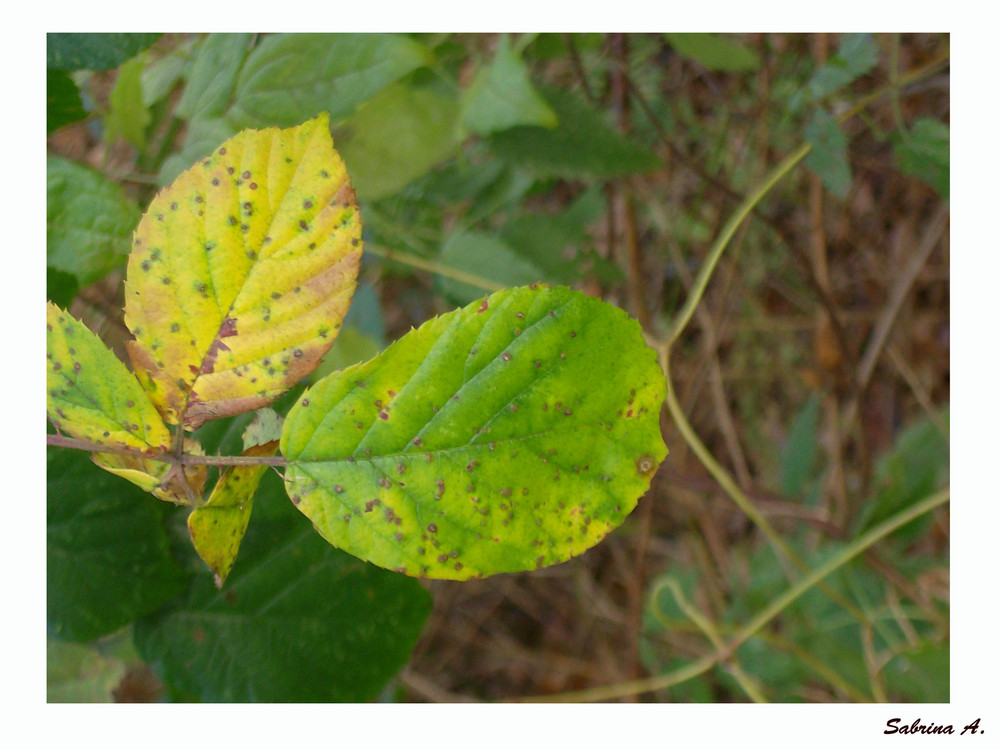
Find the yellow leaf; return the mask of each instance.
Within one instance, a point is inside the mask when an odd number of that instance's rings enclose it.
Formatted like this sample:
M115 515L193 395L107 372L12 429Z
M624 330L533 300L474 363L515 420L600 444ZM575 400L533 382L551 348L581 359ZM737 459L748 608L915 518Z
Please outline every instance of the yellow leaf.
M192 511L188 519L188 527L192 542L199 555L214 572L216 584L220 589L231 569L247 526L252 508L252 501L260 480L268 466L236 466L230 468L222 475L205 505ZM243 456L272 456L277 452L279 444L278 439L264 444L252 446L243 452Z
M344 163L334 149L326 114L291 129L243 130L153 198L136 231L126 279L126 322L135 337L128 350L137 375L167 423L194 429L210 419L242 413L270 402L314 369L335 339L354 293L361 252L359 212Z

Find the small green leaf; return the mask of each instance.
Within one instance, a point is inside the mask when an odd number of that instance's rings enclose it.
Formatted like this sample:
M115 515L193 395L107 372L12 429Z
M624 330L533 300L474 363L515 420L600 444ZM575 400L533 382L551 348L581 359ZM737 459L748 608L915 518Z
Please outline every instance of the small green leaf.
M249 51L252 35L245 33L231 34L210 34L200 44L193 58L186 86L177 106L176 115L188 120L222 117L227 110L232 98L240 68Z
M418 582L366 565L328 545L314 533L308 521L292 510L274 473L265 476L255 501L255 511L235 565L222 592L216 589L208 575L195 579L185 597L173 607L135 625L134 636L138 652L173 689L207 702L356 702L373 700L406 662L431 609L431 598Z
M361 254L359 213L343 161L333 149L325 114L293 129L246 130L223 144L208 158L187 171L154 198L136 230L125 285L125 321L136 338L127 345L137 375L166 421L193 429L210 419L241 413L267 404L313 370L335 339L353 293Z
M154 452L165 451L170 444L169 431L136 379L98 337L79 321L49 302L47 306L47 415L57 429L74 437L109 446L133 448Z
M461 145L458 131L459 105L456 99L432 88L397 84L389 87L362 105L356 113L335 128L337 146L351 167L352 182L363 200L375 200L397 192L438 164L453 156Z
M580 267L583 260L593 248L593 240L587 229L605 210L605 199L599 186L595 186L582 194L568 207L560 213L522 214L512 217L499 230L500 239L523 258L527 258L542 271L540 278L551 282L569 285L582 275Z
M47 617L51 636L86 643L118 629L139 617L151 613L183 590L187 575L170 553L170 538L163 523L168 506L140 490L96 468L84 452L57 448L47 449Z
M273 409L265 407L257 410L252 421L245 429L242 438L245 451L254 447L263 446L280 439L284 419Z
M871 34L865 33L844 34L837 53L832 57L813 75L807 86L809 96L813 101L821 99L845 86L874 68L878 59L878 48Z
M157 33L48 33L47 38L47 68L71 71L80 70L107 70L115 67L152 45L162 35Z
M500 39L494 59L489 65L481 69L471 85L465 92L463 102L463 121L470 130L480 135L484 135L518 125L533 125L552 128L558 124L557 116L531 84L528 70L519 56L511 47L508 37L504 35Z
M717 34L705 33L669 33L665 35L670 43L679 54L697 62L710 70L736 73L754 71L759 68L759 60L755 52L740 42Z
M612 177L654 170L661 165L655 154L629 140L606 124L599 113L576 95L553 87L543 87L540 92L555 112L559 123L558 127L517 126L493 134L488 141L497 155L510 163L526 167L539 176L590 177Z
M503 286L517 286L553 280L528 259L518 254L502 241L491 235L473 231L457 231L449 236L441 251L440 262L449 268L470 273ZM444 294L455 302L466 304L483 296L483 288L450 278L442 277L439 283Z
M171 93L181 80L190 62L192 51L195 45L194 40L188 40L181 43L165 55L157 57L146 55L146 63L142 70L140 78L143 106L148 109L164 99Z
M789 429L782 453L780 469L780 478L783 495L791 498L800 496L812 476L817 456L818 442L818 428L821 400L819 394L813 394L795 417Z
M143 149L145 142L145 128L152 121L152 116L144 103L141 79L141 75L145 65L144 61L137 57L123 64L119 69L115 84L109 97L110 108L107 117L106 140L111 143L119 136L138 149Z
M950 450L949 438L941 432L936 423L925 417L901 432L891 450L879 458L876 467L876 495L860 514L857 533L862 533L939 489L947 482ZM919 537L933 521L933 517L925 517L910 523L895 533L893 538L910 542ZM940 416L946 427L950 420L950 411L945 407Z
M77 86L65 71L49 70L47 74L47 134L51 134L63 126L82 120L87 116Z
M240 71L228 117L238 127L273 125L290 126L325 110L335 122L351 114L357 106L416 68L431 63L430 53L423 45L404 35L388 34L279 34L265 38L251 53Z
M140 213L135 203L126 197L120 185L107 179L98 172L66 159L49 156L47 162L47 264L77 277L82 286L102 278L125 261L130 236L140 218Z
M950 196L950 130L948 124L929 118L921 118L915 122L908 132L898 134L893 140L895 155L901 171L917 177L933 187L947 201Z
M894 656L883 669L887 689L892 700L917 703L948 703L950 699L950 648L947 642L939 643L925 642L917 646Z
M125 664L117 659L106 657L91 647L77 644L48 640L47 645L47 703L114 703L113 689L121 682L126 670Z
M666 452L658 424L665 383L654 353L645 343L637 323L616 307L565 287L502 290L465 308L428 321L373 360L329 376L306 391L286 418L280 449L289 463L285 476L287 493L330 543L381 566L417 576L458 579L532 569L561 562L592 547L631 513Z
M805 165L822 179L824 185L830 192L839 197L845 197L851 185L851 172L847 157L847 139L835 118L822 109L817 109L806 126L805 133L806 140L813 146L805 160Z

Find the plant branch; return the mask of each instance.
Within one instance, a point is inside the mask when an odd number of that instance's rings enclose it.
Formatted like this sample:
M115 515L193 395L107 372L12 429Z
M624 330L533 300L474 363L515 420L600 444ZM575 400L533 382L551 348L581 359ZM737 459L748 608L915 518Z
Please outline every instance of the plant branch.
M110 453L134 456L138 458L181 466L203 465L208 466L272 466L281 467L289 465L283 456L205 456L182 453L149 453L141 450L119 446L99 445L90 441L52 434L47 436L47 445L81 450L98 453Z

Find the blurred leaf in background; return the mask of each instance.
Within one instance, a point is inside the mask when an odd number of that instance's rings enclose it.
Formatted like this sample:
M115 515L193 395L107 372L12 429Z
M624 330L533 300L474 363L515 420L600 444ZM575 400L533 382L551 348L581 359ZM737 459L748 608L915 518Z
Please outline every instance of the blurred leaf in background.
M822 179L824 185L830 192L839 197L845 197L851 185L851 171L847 156L848 141L836 118L821 108L814 111L805 129L805 138L813 146L805 161L805 165Z
M124 676L126 667L120 660L103 655L95 649L85 645L47 640L47 703L97 703L114 701L113 691Z
M47 69L52 69L72 71L79 70L108 70L114 68L152 45L162 35L157 33L48 33L47 38Z
M710 70L734 73L751 72L759 69L760 63L757 53L742 43L718 34L704 33L669 33L665 35L673 48L680 54L703 65Z
M58 70L47 70L47 134L51 134L63 126L82 120L87 116L78 88L67 72Z
M109 144L119 136L141 151L145 145L145 129L153 119L144 100L142 84L142 73L145 68L145 62L140 58L134 58L120 66L115 84L109 97L110 110L106 119L105 139Z
M72 161L51 155L47 160L47 264L64 273L73 275L81 285L86 285L106 275L109 271L122 265L129 251L131 234L140 218L138 206L126 196L120 185L107 178L99 172Z
M937 490L948 482L950 462L950 445L947 431L950 421L950 410L946 407L940 414L922 419L901 432L891 450L879 458L876 467L875 496L860 512L857 532L862 533ZM925 517L914 521L901 529L892 537L903 545L924 534L932 519Z
M371 201L395 193L436 165L455 155L460 145L458 126L460 111L458 99L436 86L412 86L398 83L384 89L360 107L355 114L334 127L335 146L350 166L352 181L360 200Z
M499 41L493 62L479 70L478 74L463 96L463 122L473 133L483 136L518 125L526 125L554 128L558 123L557 116L531 84L528 70L521 59L512 48L508 36L502 35Z
M48 447L47 478L47 613L50 636L83 643L104 636L144 615L149 614L183 590L187 574L174 554L166 525L167 504L93 465L87 453Z
M538 177L553 176L584 178L607 178L654 170L661 164L654 153L630 140L606 124L602 116L577 94L550 86L543 86L538 89L554 111L560 126L554 129L538 126L521 125L493 134L489 140L491 149L509 164L527 167Z
M818 431L821 401L820 394L812 394L790 426L781 457L780 474L782 493L787 497L798 497L804 492L808 481L812 478L818 454Z
M947 201L950 197L950 130L948 124L929 118L920 118L906 131L901 130L894 133L892 141L897 161L901 170L906 174L914 175L931 186Z

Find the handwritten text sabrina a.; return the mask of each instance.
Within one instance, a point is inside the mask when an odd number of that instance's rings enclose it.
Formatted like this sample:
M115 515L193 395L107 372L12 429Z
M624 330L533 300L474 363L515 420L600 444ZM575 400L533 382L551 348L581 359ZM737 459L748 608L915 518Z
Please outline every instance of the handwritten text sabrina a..
M936 724L932 722L927 724L922 723L918 717L910 724L899 724L903 720L897 717L887 721L883 734L955 734L955 730L952 724ZM979 718L962 729L961 734L971 733L976 734L979 729Z

